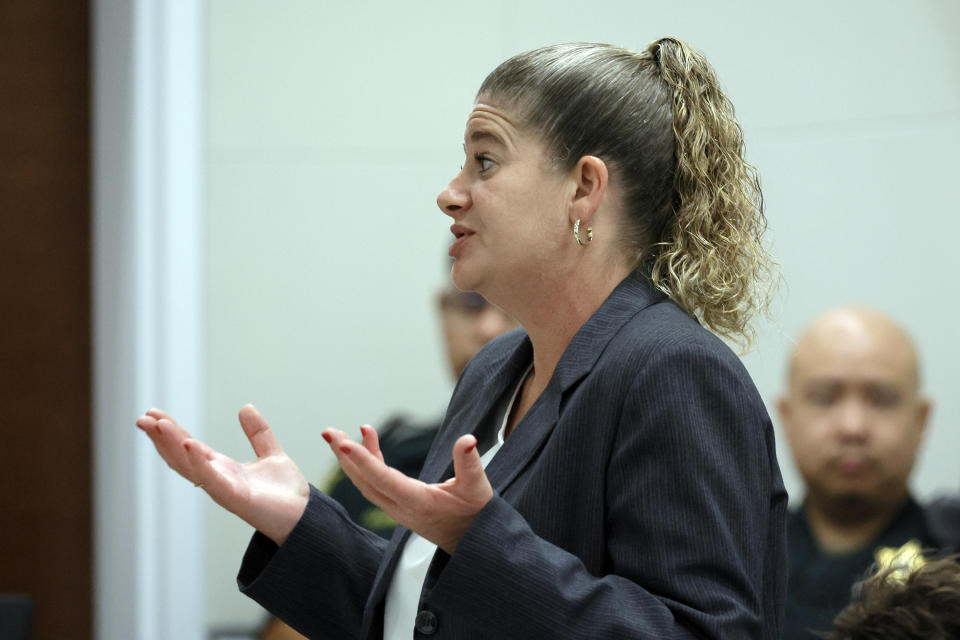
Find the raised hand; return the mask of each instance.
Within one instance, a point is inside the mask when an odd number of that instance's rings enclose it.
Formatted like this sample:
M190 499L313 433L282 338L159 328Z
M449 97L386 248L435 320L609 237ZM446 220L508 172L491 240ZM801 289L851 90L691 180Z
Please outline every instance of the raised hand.
M160 455L172 469L206 491L214 501L241 518L278 544L282 544L304 512L309 494L308 483L293 461L283 451L264 418L252 405L246 405L239 412L240 423L257 457L255 462L240 463L193 438L167 414L157 409L152 409L136 421L137 426L149 436Z
M344 432L334 429L325 430L323 435L337 456L344 471L368 500L374 503L395 520L449 553L453 553L460 538L473 521L476 515L493 496L493 491L485 474L479 454L476 450L477 439L470 435L461 436L453 447L454 477L440 484L428 484L409 477L385 464L379 448L378 436L373 428L364 425L362 431L362 444L352 441Z

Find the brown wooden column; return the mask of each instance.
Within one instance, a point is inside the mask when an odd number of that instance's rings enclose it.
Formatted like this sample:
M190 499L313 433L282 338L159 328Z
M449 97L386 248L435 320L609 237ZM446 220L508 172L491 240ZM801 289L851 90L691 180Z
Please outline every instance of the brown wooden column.
M85 0L6 0L0 4L0 430L0 593L29 593L34 599L34 640L90 639L92 619L91 453L90 242L90 4Z

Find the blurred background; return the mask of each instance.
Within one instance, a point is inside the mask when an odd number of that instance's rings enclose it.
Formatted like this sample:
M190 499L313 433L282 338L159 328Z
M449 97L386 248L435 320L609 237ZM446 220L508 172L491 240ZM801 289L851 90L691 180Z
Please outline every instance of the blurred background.
M445 282L449 219L437 210L435 196L462 164L462 132L477 86L495 65L518 51L565 40L604 41L639 50L663 34L684 38L708 55L737 109L751 161L761 170L772 251L782 266L783 286L745 361L772 413L793 336L818 313L839 303L864 303L886 311L911 331L921 353L925 389L935 402L932 423L912 482L919 497L959 490L960 411L954 362L960 361L957 240L960 232L955 176L960 166L960 4L954 0L807 2L624 1L354 2L235 0L15 0L0 7L0 404L5 410L5 463L0 466L0 593L32 595L34 638L226 638L257 626L265 613L236 591L235 574L251 530L166 469L132 421L150 406L163 406L196 434L231 456L250 457L235 416L242 403L255 402L308 478L323 484L334 462L319 434L326 425L352 430L401 410L424 417L441 411L450 392L433 296ZM780 460L789 491L799 499L799 479L781 442Z

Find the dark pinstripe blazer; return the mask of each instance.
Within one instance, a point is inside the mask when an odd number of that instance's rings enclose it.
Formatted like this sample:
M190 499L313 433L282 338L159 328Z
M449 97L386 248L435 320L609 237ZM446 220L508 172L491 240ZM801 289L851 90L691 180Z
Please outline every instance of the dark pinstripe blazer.
M424 586L416 638L779 638L785 587L785 493L776 460L772 428L761 399L741 363L726 346L638 276L627 277L572 339L548 386L486 469L496 494L461 539L453 557L438 550ZM381 638L384 597L408 531L400 527L388 544L356 527L336 504L313 489L306 513L281 549L257 533L250 544L238 580L243 591L311 638ZM439 482L452 474L452 443L462 434L492 429L497 405L512 390L532 358L532 344L521 329L495 340L471 361L460 380L420 478Z

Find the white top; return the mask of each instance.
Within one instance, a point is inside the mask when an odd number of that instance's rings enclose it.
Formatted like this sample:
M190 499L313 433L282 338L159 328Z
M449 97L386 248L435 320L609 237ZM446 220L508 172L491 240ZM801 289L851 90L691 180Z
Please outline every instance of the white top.
M437 549L436 545L412 532L407 540L395 570L386 596L384 616L384 640L408 640L413 636L422 588L432 559ZM485 469L503 445L506 426L518 393L529 372L529 367L514 391L503 415L501 426L494 443L481 457L481 463Z

